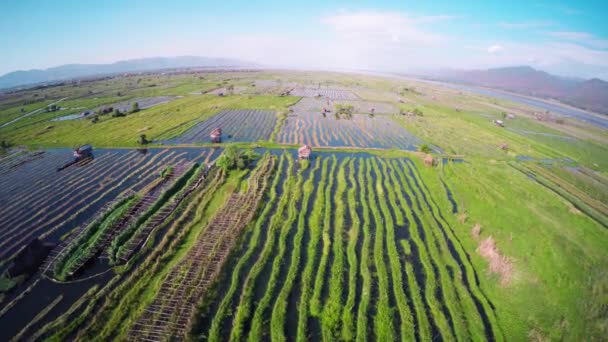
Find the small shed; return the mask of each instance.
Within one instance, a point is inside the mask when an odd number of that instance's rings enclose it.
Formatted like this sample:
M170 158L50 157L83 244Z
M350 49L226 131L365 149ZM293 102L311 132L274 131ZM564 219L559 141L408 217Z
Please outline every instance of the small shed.
M298 150L298 155L299 159L309 159L312 152L312 150L310 146L308 145L302 145Z
M501 120L497 120L499 119L495 120L494 121L494 122L497 126L502 127L504 127L504 122Z
M221 142L221 138L222 132L221 128L215 128L210 134L210 138L212 143L219 143Z
M423 161L426 167L427 166L432 167L434 163L434 159L432 155L430 154L426 154L426 155L423 160Z
M75 149L73 155L76 160L81 160L85 158L92 157L93 148L90 144L86 144L79 147Z

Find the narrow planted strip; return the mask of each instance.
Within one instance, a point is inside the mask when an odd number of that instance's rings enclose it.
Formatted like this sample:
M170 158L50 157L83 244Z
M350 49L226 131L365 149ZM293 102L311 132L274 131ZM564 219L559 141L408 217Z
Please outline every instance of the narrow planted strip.
M437 230L438 238L446 251L446 254L453 269L458 270L458 277L455 281L463 299L463 303L469 308L466 312L472 314L466 320L470 326L470 331L477 335L500 340L504 339L500 333L500 327L498 324L496 316L489 302L479 287L477 276L470 259L455 234L453 229L445 219L436 203L430 194L427 187L420 179L417 171L411 162L405 163L402 160L402 166L409 171L409 175L419 191L421 196L430 216L439 229ZM475 311L471 306L475 305Z
M301 294L299 302L297 335L296 339L301 342L309 340L308 333L308 326L310 310L310 300L313 290L313 286L312 282L317 258L318 247L321 237L321 224L325 209L325 197L326 187L330 188L327 182L330 160L329 158L324 158L322 163L321 178L317 186L314 200L312 213L308 219L308 226L310 230L310 238L308 243L306 252L308 256L304 268L301 279Z
M360 225L361 221L357 212L357 199L358 189L355 177L355 164L359 163L359 159L351 159L348 165L348 183L347 198L348 212L350 225L347 232L347 250L346 250L348 265L348 295L342 313L342 320L341 339L348 341L354 340L355 336L355 304L357 293L357 286L358 266L357 253L356 249L360 233Z
M258 258L252 267L245 281L237 309L234 317L233 324L230 336L230 341L239 341L244 340L246 331L245 325L250 324L253 313L254 305L253 298L257 280L273 253L276 243L276 232L281 226L283 216L288 204L294 181L292 177L287 177L283 187L283 194L277 206L275 215L273 215L267 228L268 231L266 240ZM292 155L287 154L288 166L287 171L287 175L293 174L294 165Z
M327 301L323 309L322 318L322 329L323 339L327 341L334 340L340 336L341 312L343 305L342 295L343 291L344 269L344 259L345 255L344 251L343 240L346 210L345 202L343 198L346 190L346 166L350 158L347 157L342 160L339 165L336 179L337 185L333 200L335 207L334 215L332 245L333 261L330 271L329 284L329 293Z
M285 333L285 328L287 305L287 301L295 282L300 265L302 246L302 242L305 231L306 221L306 214L308 210L309 201L314 188L313 182L315 174L320 169L320 159L317 159L314 167L311 171L307 180L303 186L303 196L299 213L297 219L297 231L294 238L294 248L292 253L291 262L289 266L287 277L278 295L272 311L271 322L271 339L274 341L284 341L288 339ZM298 185L303 181L301 179L303 170L298 174Z
M334 154L332 157L332 166L330 172L328 187L326 188L324 197L325 201L324 207L325 209L322 224L322 240L323 244L322 253L315 278L314 287L311 299L310 306L311 314L314 316L320 317L323 309L322 297L322 290L325 284L327 267L331 248L331 237L330 232L332 224L331 220L332 212L332 200L331 195L335 180L335 176L338 162Z
M232 273L231 278L230 286L223 298L213 318L210 330L207 337L209 341L218 341L222 340L221 329L224 320L228 318L228 312L233 303L236 299L237 290L239 286L240 279L246 271L245 266L253 256L256 249L260 243L260 239L262 234L263 223L267 221L271 211L276 204L278 199L277 194L277 187L282 175L283 166L286 161L285 155L281 155L279 159L278 167L269 191L269 199L261 214L256 221L253 227L253 231L246 252L239 260Z
M414 267L414 263L419 264L418 250L412 245L410 238L399 240L404 258L404 270L405 280L404 288L408 289L410 303L413 308L413 314L416 325L415 330L416 334L415 339L425 341L431 340L431 328L428 317L428 312L421 296L421 289L416 276ZM399 203L394 205L395 213L400 215L404 220L404 224L406 224L409 238L413 233L411 230L416 228L414 223L410 222L407 218L403 217L406 209L409 205L404 196L401 184L397 179L395 170L391 166L388 170L388 174L390 175L391 185L387 187L390 195L395 197L394 201ZM383 164L388 164L384 160ZM418 269L421 266L417 265Z
M435 241L428 241L428 234L425 234L426 230L419 216L420 208L415 210L416 206L412 204L411 198L415 198L403 173L398 167L397 169L399 176L399 180L403 186L403 195L408 203L408 207L404 209L411 228L410 231L412 239L413 245L418 252L417 256L422 268L424 274L425 282L423 293L426 307L430 314L429 315L436 327L436 333L441 334L441 337L448 340L455 338L448 320L447 312L443 310L441 291L438 285L439 281L437 274L437 267L434 262L431 244ZM434 339L440 337L435 335L431 337Z
M373 170L371 159L366 159L367 171L366 177L369 203L373 219L374 229L374 236L373 259L377 274L378 291L378 298L376 304L376 313L374 317L374 325L375 339L382 341L391 341L395 339L394 332L394 327L389 299L389 283L388 274L384 258L384 235L385 223L378 207L376 191L381 188L378 180L373 177L371 171Z
M236 241L240 232L251 220L257 207L268 184L268 179L274 167L275 157L267 156L255 170L250 178L246 194L233 193L226 203L198 238L194 247L189 251L182 261L173 268L165 279L153 303L148 306L145 312L131 329L130 338L137 340L145 340L149 339L158 340L171 339L184 340L190 328L191 320L196 306L201 300L205 292L220 271Z
M362 227L363 235L362 249L360 263L360 269L362 280L362 286L361 299L357 314L357 329L356 340L360 342L366 341L371 338L369 321L368 317L372 283L372 277L370 267L370 262L371 252L370 248L372 236L371 235L371 218L369 204L367 200L368 184L369 179L367 178L368 168L364 160L360 159L357 175L358 186L361 190L362 219L363 223Z
M372 161L372 166L378 178L378 197L381 211L386 221L386 238L385 242L388 253L393 289L396 300L401 323L399 328L401 341L408 341L414 339L414 331L413 318L407 303L407 299L404 290L405 285L403 282L402 267L396 245L397 241L395 233L395 223L391 214L394 212L399 225L404 225L404 220L402 215L397 207L395 195L390 189L387 167L384 161L380 161L382 168L381 171L377 164L378 160L375 157ZM386 200L388 194L390 205Z
M291 191L289 197L289 204L287 218L281 224L277 250L272 265L272 270L269 278L264 296L257 304L252 318L250 332L248 337L248 341L253 342L261 340L264 333L264 322L266 314L274 297L274 292L277 285L280 284L279 278L281 265L284 261L285 256L287 249L287 237L292 229L297 218L297 206L301 200L302 192L301 186L303 179L300 173ZM277 337L281 332L272 332L271 338Z

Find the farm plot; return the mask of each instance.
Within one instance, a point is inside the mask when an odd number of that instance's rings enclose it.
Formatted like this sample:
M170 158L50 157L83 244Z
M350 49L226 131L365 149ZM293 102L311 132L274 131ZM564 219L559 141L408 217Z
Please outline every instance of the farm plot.
M282 155L278 161L289 165L286 172L281 166L269 190L269 196L264 208L252 223L230 263L224 268L215 289L216 296L207 298L198 316L197 335L211 341L228 340L355 340L401 341L423 340L503 340L492 304L478 286L477 275L465 251L424 183L413 162L406 159L391 160L367 156L357 157L316 157L307 168L294 172L294 161L290 155Z
M133 104L137 102L140 110L150 108L157 105L167 103L177 98L176 96L159 96L155 97L139 98L120 102L108 105L101 106L95 109L91 110L86 110L80 113L76 114L71 114L55 118L50 121L62 121L80 119L89 117L90 114L104 109L111 108L114 110L117 109L121 112L129 112L133 108Z
M155 97L139 98L113 104L107 107L113 107L113 109L118 109L122 112L131 110L134 103L137 102L140 109L145 109L174 100L177 97L173 96L159 96Z
M290 95L296 96L307 97L323 97L331 99L340 100L356 100L358 97L353 93L347 90L326 88L325 87L319 88L309 88L297 87L291 91Z
M308 113L312 112L317 113L321 113L324 108L333 112L336 104L351 104L354 108L354 113L369 114L373 108L375 114L395 114L399 113L399 109L387 102L378 102L354 100L347 101L345 100L334 100L326 98L305 98L300 99L295 105L291 107L295 113Z
M383 116L377 116L371 117L367 115L355 114L349 119L336 119L332 113L328 113L325 117L319 113L301 113L288 116L277 137L277 142L287 144L307 144L314 146L350 147L371 148L394 148L412 150L416 150L416 146L423 142L406 130L393 122L390 118Z
M43 157L44 151L31 151L15 149L9 151L4 155L0 156L0 176L20 166L29 162Z
M66 156L72 155L70 150L48 150L42 158L34 160L5 174L0 181L0 260L6 260L12 256L33 237L45 238L52 241L57 241L59 237L91 218L105 205L127 190L137 192L158 177L160 171L169 164L173 164L184 159L200 159L201 150L182 151L152 150L144 154L139 151L117 150L103 150L95 152L95 159L78 163L60 172L55 171L57 167L65 162ZM202 150L207 154L213 154L213 150Z
M190 327L190 320L197 303L220 271L236 241L240 232L249 222L253 217L268 184L268 179L274 168L275 158L267 155L248 180L248 186L245 193L233 193L226 203L209 224L185 258L172 269L163 282L153 303L147 306L146 310L129 332L131 340L149 340L184 339Z
M225 110L204 121L199 123L178 137L165 141L166 144L178 144L205 143L210 142L210 132L216 128L222 128L222 142L238 141L241 142L252 142L269 139L277 120L276 115L273 111L257 110Z
M246 92L247 88L248 87L240 86L236 86L231 89L227 87L223 87L208 91L207 94L209 94L221 96L228 95L241 94Z
M111 205L106 210L102 210L92 222L77 232L77 236L63 249L48 268L53 269L54 275L57 279L63 280L72 275L103 249L109 246L109 258L115 264L125 244L151 216L155 214L184 184L187 179L191 176L198 166L181 162L174 166L170 166L162 172L163 176L158 178L149 185L147 190L142 191L138 194L131 194Z

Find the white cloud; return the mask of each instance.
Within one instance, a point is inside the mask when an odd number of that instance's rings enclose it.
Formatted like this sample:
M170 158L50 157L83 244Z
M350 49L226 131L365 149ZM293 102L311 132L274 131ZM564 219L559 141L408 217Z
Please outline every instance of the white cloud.
M351 12L341 11L319 18L313 34L306 30L299 33L275 31L226 35L214 35L171 38L175 46L172 50L188 54L238 58L269 66L326 69L360 69L406 71L428 70L438 68L455 68L474 69L518 65L531 65L547 71L553 71L574 76L589 77L608 75L608 51L582 45L573 38L598 39L592 36L562 32L545 36L547 40L530 43L505 40L497 41L477 40L468 36L459 36L446 31L441 34L436 31L443 22L455 18L448 16L419 16L398 12Z
M547 34L552 37L567 41L600 49L608 49L608 40L598 38L591 34L586 32L570 31L555 31L553 32L548 32Z
M433 44L443 41L444 37L428 30L429 24L451 19L454 17L444 15L432 16L414 16L398 12L355 12L353 13L343 12L336 14L323 17L321 21L333 32L337 34L343 39L358 40L359 43L374 45L378 43L390 42L428 44Z
M491 45L491 46L487 48L487 52L491 54L496 54L504 50L503 46L499 45Z

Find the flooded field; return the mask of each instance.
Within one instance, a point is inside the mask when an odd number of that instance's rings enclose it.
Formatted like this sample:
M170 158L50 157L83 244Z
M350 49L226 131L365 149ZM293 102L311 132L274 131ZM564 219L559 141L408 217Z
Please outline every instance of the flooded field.
M312 146L351 147L382 148L394 148L410 150L415 150L422 141L387 117L379 115L372 117L362 114L355 114L349 119L343 118L337 119L330 113L324 116L320 113L300 113L289 115L277 138L277 142L289 144L308 144Z
M254 110L225 110L198 124L179 136L175 138L165 141L166 144L181 144L204 143L210 142L210 133L217 128L222 128L222 133L221 140L224 142L252 142L269 139L276 123L276 113L272 111Z

